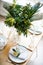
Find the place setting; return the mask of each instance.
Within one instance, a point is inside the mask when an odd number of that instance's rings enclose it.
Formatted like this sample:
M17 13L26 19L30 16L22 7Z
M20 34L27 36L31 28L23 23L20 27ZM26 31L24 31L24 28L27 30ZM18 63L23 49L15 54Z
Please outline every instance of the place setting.
M29 30L30 33L34 35L38 35L42 34L42 32L39 26L35 25L32 25Z
M9 51L8 57L12 62L19 63L25 62L28 58L29 52L26 48L27 47L25 47L21 45L17 45L12 47L11 47Z
M2 51L6 45L7 43L7 38L2 34L0 34L0 51Z

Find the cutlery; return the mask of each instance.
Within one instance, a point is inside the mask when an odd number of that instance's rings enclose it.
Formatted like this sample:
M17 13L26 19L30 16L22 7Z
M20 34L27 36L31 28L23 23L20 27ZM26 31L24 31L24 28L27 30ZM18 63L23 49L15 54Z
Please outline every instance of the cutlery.
M9 53L12 57L17 58L21 60L26 60L24 58L16 57L11 53Z

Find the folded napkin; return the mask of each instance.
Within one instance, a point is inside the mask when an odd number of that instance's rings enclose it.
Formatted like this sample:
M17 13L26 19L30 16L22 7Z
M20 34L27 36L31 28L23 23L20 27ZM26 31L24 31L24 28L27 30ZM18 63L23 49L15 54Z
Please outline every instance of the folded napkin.
M18 58L26 59L28 55L28 53L24 52L20 54Z

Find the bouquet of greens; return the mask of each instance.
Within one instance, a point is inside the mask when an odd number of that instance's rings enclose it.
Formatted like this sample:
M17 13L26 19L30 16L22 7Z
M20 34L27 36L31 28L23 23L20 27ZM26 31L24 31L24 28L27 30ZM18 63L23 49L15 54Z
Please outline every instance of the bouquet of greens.
M37 3L33 6L32 6L29 4L28 4L25 6L19 5L14 2L12 5L6 4L5 3L4 7L9 13L6 17L5 23L10 26L14 26L17 30L17 31L20 35L22 33L27 36L28 30L30 28L32 20L32 18L34 15L42 5L38 2L39 3Z

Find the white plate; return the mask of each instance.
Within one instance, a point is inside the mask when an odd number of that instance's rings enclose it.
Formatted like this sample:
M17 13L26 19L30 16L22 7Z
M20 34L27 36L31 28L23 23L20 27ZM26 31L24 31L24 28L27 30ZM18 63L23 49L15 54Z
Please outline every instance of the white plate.
M28 58L29 53L27 49L23 46L22 45L18 45L13 47L9 50L9 57L13 62L20 63L25 62ZM19 49L20 53L21 54L17 57L16 58L13 54L14 51L11 49L16 49L16 47Z
M6 40L7 40L5 36L1 34L0 37L0 50L2 50L7 43L6 44Z
M35 35L40 35L42 33L41 29L42 28L37 25L35 24L31 26L29 30L30 32L31 33Z
M39 30L29 29L29 32L36 35L40 35L42 32Z

